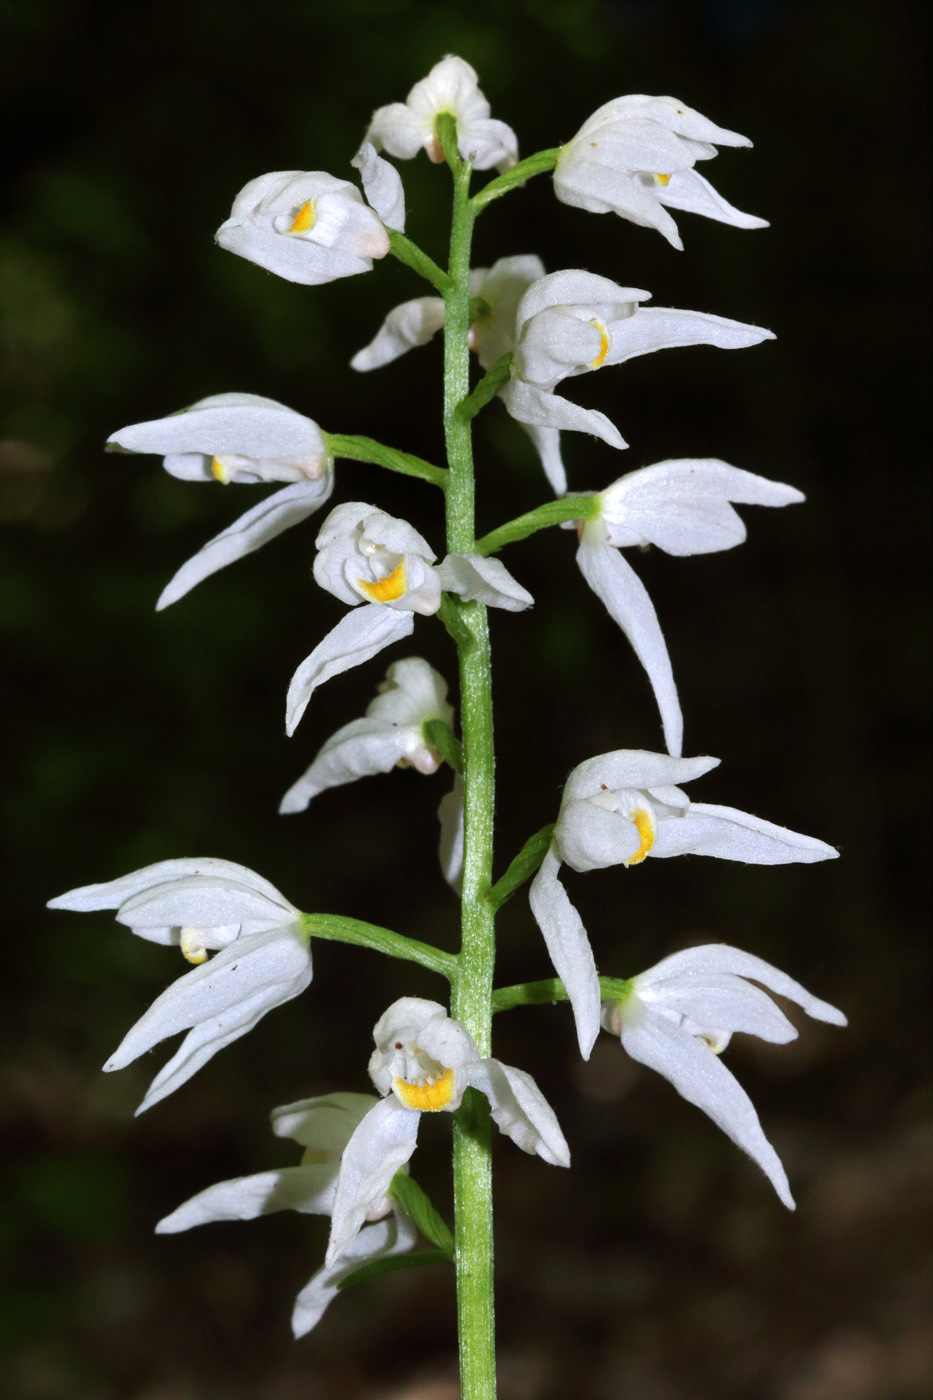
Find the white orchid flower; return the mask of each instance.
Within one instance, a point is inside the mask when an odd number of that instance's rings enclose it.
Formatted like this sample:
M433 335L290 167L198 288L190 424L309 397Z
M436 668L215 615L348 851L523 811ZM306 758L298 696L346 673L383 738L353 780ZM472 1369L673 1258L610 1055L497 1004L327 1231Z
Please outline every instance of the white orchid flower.
M322 431L314 421L276 401L253 394L225 393L206 397L180 412L118 430L108 439L107 450L162 455L164 468L172 475L188 481L218 481L223 484L288 483L284 489L267 497L208 543L177 572L158 598L157 611L169 606L210 574L253 552L287 529L304 521L325 503L333 491L333 464Z
M319 793L369 775L388 772L397 766L411 766L423 774L433 774L441 764L441 755L425 736L425 724L436 719L450 726L455 715L447 699L447 681L422 658L412 657L392 663L375 699L368 706L365 717L345 725L324 744L303 776L287 791L278 810L282 815L303 811Z
M335 508L325 520L316 542L318 552L313 569L317 583L350 607L365 606L341 620L295 671L287 696L286 733L293 734L315 689L328 679L372 658L383 648L413 632L413 614L432 615L440 606L442 589L512 611L531 606L533 599L498 562L470 554L449 554L440 566L434 567L436 557L425 539L410 524L362 502L347 502Z
M414 84L404 103L393 103L375 110L365 140L399 158L411 159L423 148L433 162L440 163L445 159L436 134L436 118L447 112L456 119L458 149L462 158L481 171L494 167L503 172L518 160L517 136L505 123L490 117L490 105L478 86L478 77L471 65L461 58L449 55L435 65L426 78Z
M746 528L730 502L778 507L805 500L801 491L712 459L681 459L663 462L625 475L598 495L599 513L582 524L577 560L583 576L624 632L648 674L661 712L665 741L671 754L679 757L682 751L683 719L666 644L653 605L645 587L619 551L623 547L655 545L671 555L686 556L731 548L745 540Z
M674 98L634 95L613 99L599 108L561 150L554 173L554 190L560 201L596 213L613 212L640 226L656 228L677 250L683 247L675 222L664 206L701 215L744 229L768 227L767 221L734 209L694 168L695 162L716 156L716 144L747 148L753 144L745 137L719 127Z
M598 1033L600 996L595 962L583 923L558 877L562 861L578 873L616 865L635 866L647 858L697 854L761 865L811 863L836 857L838 852L826 843L725 806L692 802L678 785L696 779L719 765L713 757L679 758L637 750L621 750L599 755L576 766L567 780L551 846L530 888L530 903L558 975L564 981L573 1009L581 1052L588 1059Z
M305 1150L300 1164L218 1183L197 1194L157 1224L156 1234L176 1233L212 1221L249 1220L290 1208L304 1214L331 1214L341 1156L355 1128L377 1101L370 1094L334 1093L276 1108L271 1115L273 1130L278 1136L294 1138ZM303 1336L315 1326L338 1291L341 1280L363 1264L414 1248L418 1233L406 1212L396 1203L387 1199L373 1204L366 1219L382 1223L362 1229L345 1254L330 1267L319 1270L297 1296L292 1321L294 1336Z
M137 1112L142 1112L178 1088L221 1049L250 1030L268 1011L303 992L312 980L311 953L299 911L278 890L253 872L232 862L206 858L164 861L117 880L79 888L49 902L50 908L84 911L115 908L117 920L150 941L178 945L187 959L197 965L165 990L130 1031L103 1069L119 1070L169 1036L189 1031L178 1050L154 1079ZM208 950L220 950L208 961Z
M709 314L666 308L646 308L639 305L651 295L639 289L621 287L609 280L584 271L570 270L546 275L528 288L519 304L516 320L516 345L511 368L511 380L501 394L511 415L521 422L544 428L568 429L591 433L619 450L627 445L611 421L598 410L587 410L553 393L557 384L564 379L662 349L705 343L723 349L743 348L774 337L771 331Z
M314 286L372 270L373 260L383 258L390 250L390 239L382 219L367 203L355 185L324 172L276 171L249 181L235 198L229 218L219 228L214 238L222 247L290 281ZM376 171L366 177L375 191ZM387 198L380 188L380 199Z
M627 996L602 1005L602 1027L619 1038L630 1057L666 1076L683 1097L703 1110L733 1141L756 1161L771 1181L781 1201L792 1210L795 1206L783 1165L764 1134L752 1101L719 1058L734 1032L751 1034L771 1043L785 1044L797 1038L797 1031L777 1005L747 978L798 1004L810 1017L842 1027L848 1023L842 1012L808 993L799 983L756 956L725 945L706 945L675 953L633 979Z
M503 257L490 267L470 270L470 283L472 317L468 341L483 369L487 370L503 355L514 350L517 307L530 284L546 275L544 265L536 254ZM391 363L412 349L427 344L444 325L444 300L439 296L425 296L400 304L389 313L373 340L352 358L351 368L365 373ZM567 484L559 444L559 430L522 422L540 457L548 480L557 495L566 494Z
M384 1198L395 1173L406 1165L414 1151L422 1112L455 1112L470 1085L488 1097L494 1121L521 1149L555 1165L569 1166L569 1150L554 1113L529 1074L495 1060L482 1058L469 1033L436 1002L410 997L395 1001L374 1027L375 1049L368 1069L375 1085L385 1097L363 1118L344 1151L333 1205L331 1235L326 1259L329 1265L344 1255L374 1205Z

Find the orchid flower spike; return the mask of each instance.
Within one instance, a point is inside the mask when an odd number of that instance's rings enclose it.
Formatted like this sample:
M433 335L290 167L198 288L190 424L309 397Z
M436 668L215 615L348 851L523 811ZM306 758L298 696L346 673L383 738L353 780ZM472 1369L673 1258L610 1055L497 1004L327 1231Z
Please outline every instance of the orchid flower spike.
M686 759L636 750L620 750L596 756L578 765L568 777L551 845L530 888L530 906L544 937L555 970L565 984L574 1014L581 1053L588 1059L599 1030L600 998L596 965L583 923L558 877L562 862L582 873L619 864L629 868L649 858L697 854L761 865L816 862L837 857L838 852L826 843L723 805L692 803L678 784L695 780L719 765L719 759L708 757Z
M615 99L601 106L561 150L554 173L554 191L560 201L596 213L613 212L638 225L657 229L677 250L683 247L675 222L664 206L697 214L745 229L768 227L767 221L734 209L694 168L695 162L716 156L716 145L750 147L752 143L742 135L720 128L675 98L632 95Z
M569 1150L554 1113L529 1074L493 1059L484 1059L467 1031L436 1002L410 997L397 1000L378 1021L374 1031L376 1047L369 1064L370 1077L384 1098L360 1122L344 1151L332 1211L332 1228L326 1259L329 1265L344 1255L374 1205L383 1200L395 1173L407 1164L415 1149L421 1114L456 1111L470 1085L488 1097L494 1121L523 1151L538 1155L553 1165L569 1166Z
M618 1037L630 1057L667 1077L683 1097L703 1110L731 1139L760 1165L786 1207L795 1209L784 1167L763 1131L752 1101L719 1058L735 1031L754 1035L770 1043L785 1044L797 1038L797 1031L777 1005L747 978L798 1004L812 1018L842 1027L848 1022L841 1011L811 995L797 982L756 956L725 945L706 945L675 953L632 980L625 997L602 1004L601 1024L611 1034Z
M511 380L501 393L510 414L521 422L544 428L568 429L591 433L619 450L627 445L612 422L598 410L587 410L555 394L556 385L565 378L620 363L657 350L705 343L724 349L744 348L774 337L770 331L709 314L665 308L645 308L639 305L651 295L643 290L621 287L605 278L584 271L570 270L549 274L532 284L520 299L516 319L516 347L511 366Z
M395 767L413 767L423 775L436 772L442 760L438 751L426 736L425 726L434 719L451 727L455 711L447 700L447 681L422 658L414 657L394 662L362 719L355 720L340 729L325 743L304 775L286 793L279 808L280 815L304 811L318 793L372 774L389 772Z
M48 902L50 908L82 911L116 909L116 920L150 941L177 946L195 967L167 988L129 1032L103 1068L107 1071L121 1069L168 1037L189 1031L178 1050L155 1078L136 1113L140 1113L179 1088L218 1051L252 1029L268 1011L305 991L312 978L311 954L300 911L271 884L243 866L223 860L190 858L164 861L115 880L76 889ZM218 950L208 962L208 951Z
M514 350L517 307L529 285L546 275L544 265L536 254L525 254L500 258L492 267L473 269L470 274L471 320L469 343L483 369L487 370L504 355ZM351 367L360 372L366 372L391 363L412 349L427 344L444 325L444 300L439 296L425 296L400 304L389 313L373 340L352 358ZM547 477L557 495L565 494L567 488L566 475L561 458L558 429L523 422L521 426L527 432L540 456Z
M599 513L581 524L577 562L585 579L626 635L650 679L660 710L668 752L679 757L682 751L683 719L666 645L651 598L635 572L619 552L622 547L655 545L671 555L686 556L731 548L745 540L746 528L730 502L780 507L805 500L797 489L711 459L683 459L663 462L625 475L598 495Z
M423 148L432 162L441 163L445 158L436 134L436 117L448 113L456 119L458 147L461 157L479 171L495 167L502 172L515 164L518 158L517 136L504 122L490 118L490 104L478 87L478 77L471 65L459 57L448 55L433 67L427 77L414 85L404 103L397 102L381 107L374 112L365 140L399 158L411 159Z
M230 216L214 235L220 246L294 283L317 285L372 270L373 260L383 258L390 250L390 239L382 218L364 200L359 190L351 183L324 172L282 171L267 173L247 183L234 200ZM379 205L396 218L401 185L397 172L383 161L384 171L372 166L371 160L363 183Z
M107 451L162 454L165 470L185 481L217 481L223 484L286 483L285 489L268 496L208 543L181 567L160 595L157 611L181 598L205 577L253 552L285 530L304 521L325 503L333 491L333 464L324 435L316 422L276 401L253 394L225 393L204 398L187 408L163 418L129 426L110 435Z
M295 671L287 695L286 732L292 735L315 689L328 679L372 658L388 645L412 634L414 613L430 616L439 609L442 590L515 612L531 605L534 599L512 577L501 562L473 554L451 554L435 568L436 557L425 539L410 524L362 502L347 502L335 508L325 520L316 542L318 552L313 569L317 583L350 607L366 606L342 619Z
M221 1182L198 1193L157 1224L156 1233L175 1233L212 1221L249 1220L290 1208L303 1214L331 1214L342 1153L359 1123L378 1101L373 1096L355 1093L334 1093L279 1107L272 1112L272 1127L277 1136L293 1138L304 1150L301 1164ZM332 1266L319 1269L298 1295L292 1318L293 1335L300 1337L311 1331L339 1290L342 1280L361 1265L414 1248L418 1233L406 1212L393 1200L374 1201L365 1218L376 1223L363 1228L346 1252Z

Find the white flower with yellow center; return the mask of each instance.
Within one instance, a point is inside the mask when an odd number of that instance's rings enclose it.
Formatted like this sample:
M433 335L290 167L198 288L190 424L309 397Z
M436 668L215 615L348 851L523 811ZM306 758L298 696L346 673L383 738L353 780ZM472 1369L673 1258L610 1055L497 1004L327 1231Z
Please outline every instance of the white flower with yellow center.
M461 58L449 55L435 65L426 78L414 84L404 103L397 102L378 108L374 113L365 140L399 158L411 159L424 149L432 162L439 163L445 159L436 132L436 117L446 113L455 117L459 154L479 171L495 167L503 172L518 160L517 136L504 122L490 118L490 105L478 86L478 77L471 65Z
M389 253L390 239L382 217L366 203L355 185L324 172L280 171L267 173L247 183L234 200L230 216L215 233L216 241L225 249L247 259L292 282L313 286L372 270L373 261ZM398 202L388 195L388 184L401 186L397 174L384 160L381 181L370 161L366 182L369 190L377 191L383 208L395 208Z
M413 657L393 663L364 717L345 725L325 743L306 772L286 793L278 810L283 814L302 812L319 793L372 774L389 772L396 766L413 767L422 774L434 774L442 762L439 752L427 739L424 726L434 719L452 726L455 712L447 700L447 682L422 658Z
M716 156L716 145L751 147L750 140L718 126L674 98L633 95L615 99L601 106L562 149L553 175L555 194L562 202L597 213L613 212L638 225L657 229L675 248L683 249L676 223L664 206L705 216L744 229L768 227L767 221L734 209L694 168L695 162Z
M529 1074L491 1058L482 1058L475 1044L461 1024L450 1018L440 1004L418 998L401 998L388 1009L374 1028L376 1047L369 1064L371 1079L385 1097L360 1122L344 1151L332 1212L332 1226L327 1255L328 1265L344 1255L375 1203L384 1199L394 1174L406 1165L414 1152L422 1113L455 1112L469 1086L487 1096L494 1122L523 1150L555 1165L569 1166L569 1150L553 1111Z
M356 1127L377 1101L370 1094L334 1093L279 1107L271 1112L272 1127L277 1136L292 1138L304 1148L301 1164L225 1181L201 1191L158 1223L156 1233L175 1233L213 1221L249 1220L287 1209L302 1213L329 1215L332 1210L341 1156ZM336 1295L342 1280L361 1265L414 1248L418 1234L406 1212L395 1202L385 1199L373 1203L365 1218L376 1223L363 1228L344 1255L331 1266L320 1269L298 1295L292 1318L293 1335L300 1337L312 1330Z
M600 996L595 960L583 923L558 877L563 862L579 873L619 865L631 867L649 858L697 854L761 865L816 862L836 857L838 852L826 843L725 806L692 802L678 785L700 777L720 764L712 756L686 759L636 750L619 750L588 759L573 770L566 783L551 846L531 886L529 899L557 974L565 984L574 1014L581 1053L588 1058L599 1030Z
M388 645L412 633L414 613L430 615L438 611L442 590L515 612L531 605L534 599L512 577L499 561L471 554L450 554L435 568L436 557L425 539L410 524L362 502L347 502L335 508L325 520L316 542L318 552L313 569L317 583L356 610L340 621L296 670L287 695L286 732L292 735L315 689L328 679L372 658Z
M637 574L619 552L622 547L654 545L668 553L680 557L732 548L746 539L746 528L730 502L778 507L804 500L802 493L790 486L769 480L713 459L682 459L659 463L626 475L598 495L599 513L582 524L576 560L587 582L622 629L649 676L660 710L668 752L677 757L682 752L683 719L667 648L653 604Z
M675 953L632 980L629 992L623 999L602 1004L602 1027L620 1040L630 1057L664 1075L685 1099L701 1108L730 1138L762 1167L785 1206L795 1208L783 1165L764 1134L752 1101L719 1058L734 1032L751 1034L771 1043L785 1044L797 1038L797 1031L777 1005L747 978L798 1004L810 1017L839 1026L848 1024L843 1012L809 994L799 983L756 956L725 945L706 945Z
M165 990L130 1031L104 1068L109 1071L121 1069L163 1040L184 1030L189 1032L176 1053L155 1078L137 1112L141 1112L176 1090L219 1050L251 1029L270 1010L304 991L312 979L311 952L299 911L273 885L237 863L208 858L163 861L119 879L76 889L48 902L50 908L85 912L116 908L116 918L136 935L158 943L177 946L195 967Z
M253 394L225 393L207 397L179 412L119 430L108 439L107 451L160 454L166 471L182 480L242 484L287 483L286 488L267 497L208 543L180 568L161 594L157 604L158 611L175 602L206 577L254 551L289 528L304 521L325 503L333 491L333 464L322 431L314 421L276 401Z
M509 411L518 421L538 427L564 429L591 433L617 449L627 445L612 422L602 412L582 408L553 392L563 379L624 362L631 358L662 349L704 344L724 349L744 348L774 337L770 331L710 314L639 305L651 295L643 290L621 287L607 279L584 271L568 270L547 275L531 285L521 298L516 315L516 345L511 368L511 380L501 393Z

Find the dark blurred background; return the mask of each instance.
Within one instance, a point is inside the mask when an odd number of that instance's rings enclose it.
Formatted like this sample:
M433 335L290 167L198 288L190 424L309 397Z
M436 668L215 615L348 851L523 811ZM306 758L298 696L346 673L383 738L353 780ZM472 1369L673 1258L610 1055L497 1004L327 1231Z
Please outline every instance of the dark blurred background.
M522 0L517 4L155 2L130 6L9 0L0 7L3 124L11 167L2 187L0 500L5 728L6 943L2 982L1 1392L18 1400L452 1400L456 1393L453 1279L434 1269L399 1276L342 1297L310 1339L294 1344L287 1327L294 1294L320 1262L328 1224L293 1215L155 1238L158 1218L209 1182L296 1159L266 1126L272 1105L337 1088L365 1089L370 1026L395 996L441 994L430 974L335 945L318 945L314 985L138 1122L131 1116L162 1052L116 1076L99 1069L132 1021L183 967L176 953L135 940L109 917L44 913L49 896L177 854L215 854L253 866L304 908L356 915L455 947L457 910L435 866L435 807L449 780L402 772L322 796L306 816L277 819L278 799L335 727L362 713L394 652L327 685L290 742L283 735L284 692L293 669L342 612L310 579L314 522L211 580L163 615L152 610L162 584L199 545L259 497L173 481L155 459L103 456L107 433L227 389L279 398L337 432L367 433L439 461L439 346L364 379L346 366L392 305L423 290L399 263L315 290L285 283L215 248L211 237L243 183L268 169L317 167L345 176L373 106L399 99L447 51L465 56L525 153L566 140L600 103L628 91L672 94L756 142L703 168L726 197L774 225L749 234L683 214L684 254L647 230L559 205L545 177L488 211L477 230L476 263L527 250L652 291L656 300L772 326L779 340L739 354L683 349L576 382L574 396L608 412L632 446L623 457L581 436L564 439L572 486L591 489L663 457L714 455L806 490L805 508L744 511L750 539L740 550L688 560L635 556L665 628L686 713L687 750L724 758L695 792L833 841L843 857L830 865L768 869L688 860L567 878L607 974L632 975L687 942L725 940L769 958L850 1015L848 1032L801 1021L800 1041L778 1050L740 1036L728 1053L789 1170L799 1209L788 1216L759 1172L701 1115L604 1037L587 1067L579 1063L567 1008L520 1009L497 1024L497 1054L532 1071L557 1108L575 1159L565 1174L496 1143L499 1337L504 1400L871 1400L933 1393L928 1317L930 1152L926 928L926 477L927 155L921 81L926 7L891 1ZM571 539L550 531L511 551L508 563L539 601L531 617L495 616L500 871L527 835L554 816L564 775L585 756L613 747L661 747L646 677L575 571ZM482 530L542 500L544 481L522 432L493 404L476 431ZM365 499L410 518L441 548L431 489L345 463L334 499ZM412 236L442 260L449 181L423 158L402 164ZM501 915L500 984L549 974L544 948L522 897ZM425 1123L415 1173L449 1209L447 1117ZM452 652L440 626L418 621L413 647L453 679Z

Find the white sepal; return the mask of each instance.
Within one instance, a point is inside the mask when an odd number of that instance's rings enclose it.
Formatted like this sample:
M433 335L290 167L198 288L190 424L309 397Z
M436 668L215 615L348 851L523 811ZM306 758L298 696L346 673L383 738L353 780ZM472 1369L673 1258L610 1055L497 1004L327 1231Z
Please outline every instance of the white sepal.
M553 843L532 883L529 894L530 907L544 938L553 967L566 988L573 1012L581 1054L588 1060L598 1034L600 1013L600 989L594 957L583 923L559 879L560 857Z
M373 774L387 772L400 763L410 764L423 774L436 772L441 756L426 742L423 725L436 718L450 725L453 720L453 709L446 700L447 686L442 677L422 658L408 658L391 664L379 694L367 709L366 716L343 727L325 743L304 775L286 793L278 810L283 814L304 811L312 799L324 790Z
M647 673L660 711L665 741L671 754L679 757L682 751L683 737L683 718L666 643L652 602L643 584L627 562L616 549L603 543L593 543L594 532L606 533L598 520L586 526L576 556L578 565L587 583L600 599L626 636Z
M714 804L691 803L687 814L678 820L660 823L652 855L664 857L686 854L699 854L748 863L767 865L790 863L810 863L838 857L838 851L827 843L731 808Z
M306 1148L313 1148L317 1157L324 1153L338 1165L340 1157L356 1126L377 1101L372 1095L353 1092L338 1091L326 1095L313 1097L277 1107L270 1114L271 1129L276 1136L290 1138Z
M383 223L352 184L323 172L282 171L269 173L250 181L236 197L230 217L218 230L214 238L223 248L256 263L287 280L308 285L319 285L339 278L372 270L373 259L384 257L389 250L389 238Z
M464 809L463 780L461 774L455 773L452 789L442 798L438 808L440 831L438 856L443 877L458 896L462 895L464 851Z
M329 1304L337 1295L341 1281L358 1268L382 1258L410 1251L417 1244L418 1232L406 1213L397 1208L391 1217L364 1228L347 1246L343 1254L330 1265L319 1270L297 1296L291 1321L293 1333L296 1338L304 1336L316 1326Z
M403 612L375 603L370 603L343 617L296 670L289 685L286 704L286 734L292 735L302 717L315 689L329 679L370 659L392 643L410 635L414 626L413 612Z
M707 313L684 311L675 308L639 307L636 313L619 322L611 321L609 328L612 345L603 363L607 365L620 364L634 357L664 349L700 345L707 345L726 350L745 348L776 338L770 330Z
M538 454L548 482L557 497L561 497L567 493L568 486L566 473L561 454L559 429L522 422L521 426L530 438Z
M407 301L394 308L388 315L373 340L354 355L350 363L352 368L359 372L371 371L392 362L413 348L427 344L444 325L444 303L441 297L427 296Z
M840 1026L847 1026L847 1019L841 1011L811 994L798 982L756 955L726 944L713 944L689 948L670 955L637 978L640 996L645 1000L649 994L657 999L663 989L690 985L696 978L732 980L738 978L751 978L761 983L772 991L795 1002L812 1018ZM749 1032L768 1039L761 1028ZM747 1028L726 1022L735 1031Z
M462 597L465 601L477 600L483 604L514 612L522 611L533 605L534 600L528 591L516 581L499 559L471 553L453 553L446 556L437 569L443 589Z
M537 428L579 431L599 438L610 446L622 450L628 445L610 419L598 410L584 408L554 393L514 377L499 394L511 416L524 424Z
M695 780L719 766L720 760L709 756L682 758L641 750L624 749L605 753L587 759L573 769L566 782L563 797L564 803L596 796L608 789L612 791L631 788L652 791L665 786L675 786Z
M180 1232L199 1225L216 1221L248 1220L287 1209L309 1214L329 1214L333 1200L337 1171L336 1164L286 1167L218 1183L203 1190L158 1222L154 1232L164 1234Z
M405 232L405 199L403 186L399 174L391 164L380 157L371 143L364 143L350 164L359 169L366 199L381 219L385 226L399 232Z
M235 522L207 543L179 569L163 590L156 604L156 610L160 611L177 601L208 576L255 551L286 530L305 521L324 505L332 493L334 482L332 471L328 471L323 477L289 486L265 499L238 518Z
M501 1131L527 1153L540 1156L551 1165L570 1167L570 1151L553 1111L532 1077L526 1072L493 1059L485 1059L469 1066L469 1083L489 1098L492 1117Z
M344 1152L332 1212L332 1224L325 1264L331 1267L346 1252L361 1228L374 1203L384 1200L395 1173L409 1161L416 1146L420 1115L405 1108L391 1095L377 1104L365 1117L354 1132Z

